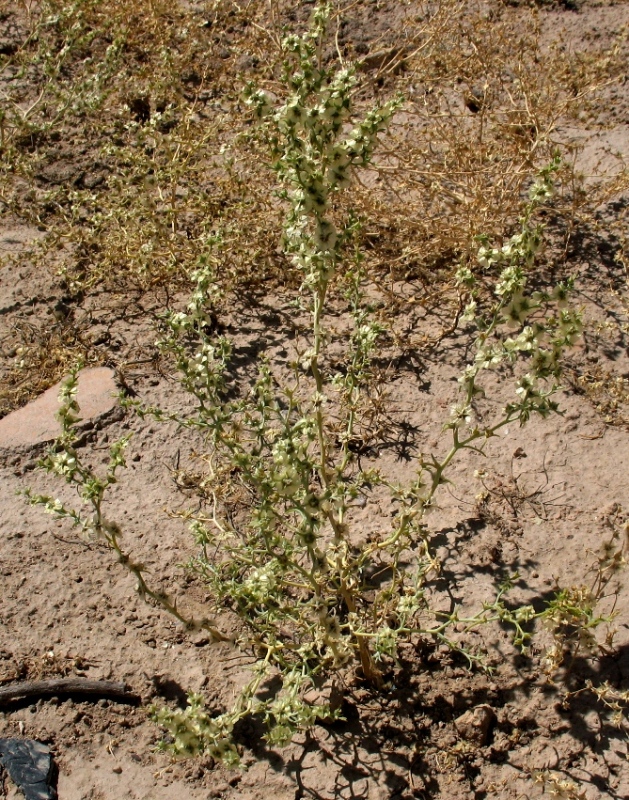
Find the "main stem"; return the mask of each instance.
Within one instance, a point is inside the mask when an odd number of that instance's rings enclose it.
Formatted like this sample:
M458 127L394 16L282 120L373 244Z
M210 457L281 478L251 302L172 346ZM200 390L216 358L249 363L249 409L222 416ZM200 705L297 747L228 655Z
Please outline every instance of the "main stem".
M323 397L324 381L319 365L319 359L324 341L322 321L330 278L334 270L330 269L327 277L322 276L313 292L313 353L310 365L319 399L316 409L316 421L319 450L319 472L322 485L326 490L330 485L330 475L328 461L328 452L321 398ZM359 659L365 679L377 688L381 688L383 681L382 674L375 663L366 638L357 632L357 643ZM353 593L346 585L341 585L341 593L349 614L356 612L356 605ZM337 540L344 538L342 522L336 519L331 508L326 514Z

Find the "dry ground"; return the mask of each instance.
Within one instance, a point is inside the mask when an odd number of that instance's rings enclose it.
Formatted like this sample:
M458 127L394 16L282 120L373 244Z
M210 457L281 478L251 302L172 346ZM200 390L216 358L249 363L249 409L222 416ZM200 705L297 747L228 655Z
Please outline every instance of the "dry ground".
M371 216L363 240L373 292L390 333L382 353L382 380L387 382L387 421L366 449L365 458L402 478L417 454L444 447L440 435L469 346L469 329L450 330L457 311L451 271L475 249L474 234L498 234L515 221L522 185L557 143L572 166L548 223L550 245L534 278L542 283L571 273L576 278L575 302L583 306L587 332L566 361L561 416L505 431L491 443L482 464L470 456L460 462L429 521L449 591L463 605L479 608L506 574L519 573L514 598L543 603L557 586L588 584L601 543L626 525L629 493L629 348L626 242L628 193L621 163L629 154L629 84L625 81L629 4L621 2L443 4L443 22L437 3L360 2L347 3L336 44L348 57L364 59L365 98L403 88L413 102L356 205ZM86 2L81 41L61 57L71 25L29 41L40 6L15 2L0 8L2 179L0 190L0 343L3 415L24 404L57 380L77 357L114 368L121 386L148 402L178 409L186 400L154 345L159 312L182 303L186 265L196 259L204 235L218 226L228 231L221 269L229 293L218 320L246 362L265 351L281 372L295 346L295 318L290 302L295 281L278 253L280 211L268 195L269 182L253 142L234 136L248 127L237 94L248 77L272 84L274 63L260 27L303 26L311 4L267 4L191 3L177 12L149 3L130 32L113 16L108 39L96 5ZM184 703L186 691L202 692L216 709L226 706L246 679L248 657L230 645L189 634L135 596L133 581L100 547L87 545L14 494L26 486L50 492L51 481L35 469L41 447L0 451L0 683L70 674L125 681L144 698L139 705L61 697L1 708L0 736L29 736L51 744L59 768L58 797L68 800L200 798L505 798L539 797L629 798L627 728L585 686L607 682L618 691L629 690L629 583L622 573L617 596L602 600L603 612L615 607L615 638L590 657L579 654L550 679L543 669L544 630L526 656L518 655L498 627L473 636L469 644L485 655L494 672L468 671L465 661L441 649L408 646L380 696L354 681L345 686L342 722L318 727L281 751L267 750L255 720L237 732L247 770L232 773L206 759L173 763L154 749L162 734L147 716L151 703ZM204 592L178 566L194 551L184 525L170 513L195 501L184 480L203 441L190 433L116 412L96 421L83 440L97 461L106 444L132 430L129 467L111 495L111 507L125 528L128 546L161 585L176 593L185 587L193 611L204 606ZM89 76L124 32L126 57L101 78L108 96L89 106ZM491 727L479 741L469 740L454 721L477 705L491 708ZM494 376L490 401L498 407L510 394L509 374ZM388 508L365 508L363 525L375 527ZM405 174L392 170L395 149L411 158ZM525 30L540 43L536 59L518 37ZM432 19L434 40L407 32L422 29ZM159 39L167 66L153 63ZM233 146L233 164L219 152L223 143ZM70 3L51 3L49 12L70 9ZM7 781L4 796L17 796Z

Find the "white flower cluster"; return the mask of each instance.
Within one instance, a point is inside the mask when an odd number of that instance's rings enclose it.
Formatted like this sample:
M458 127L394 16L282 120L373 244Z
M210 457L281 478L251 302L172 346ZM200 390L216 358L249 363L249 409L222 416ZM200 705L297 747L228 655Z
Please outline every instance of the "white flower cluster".
M507 414L518 414L521 423L526 421L532 412L546 414L555 407L548 399L555 389L541 389L539 381L559 375L562 350L576 343L582 329L580 313L565 307L572 281L561 283L549 294L541 292L527 293L525 268L530 266L541 244L541 227L531 227L530 218L537 205L552 195L552 178L561 163L556 158L541 173L529 192L530 201L521 220L521 231L515 235L500 249L490 247L486 237L482 237L483 244L479 251L478 260L481 266L503 265L494 290L497 300L490 321L478 317L474 274L468 266L461 266L456 275L456 281L461 290L469 292L470 298L464 310L463 319L475 320L480 330L474 362L467 366L459 379L465 398L452 409L452 421L445 427L456 429L471 422L471 404L475 395L483 393L475 382L481 370L494 368L505 361L514 362L521 353L529 356L530 371L519 380L516 390L518 402L505 408ZM503 324L515 329L524 325L517 336L503 338L497 333ZM555 314L542 311L550 302L556 308ZM527 322L534 315L535 321Z
M246 598L249 604L255 606L267 604L270 598L274 595L277 584L278 574L277 576L278 566L276 562L272 562L261 567L252 569L249 574L242 583L241 597Z
M422 608L424 604L424 593L422 590L412 589L409 588L399 598L397 608L397 614L400 620L406 624L414 614Z
M543 241L543 229L541 225L531 226L530 218L535 208L552 197L554 189L553 182L554 174L558 171L561 164L561 159L557 155L540 173L538 177L529 190L529 203L521 221L522 225L521 230L515 234L500 248L490 247L487 237L480 237L481 245L477 254L477 260L482 267L488 269L495 265L500 267L521 265L531 267Z
M183 386L200 400L202 405L209 407L215 404L217 393L222 389L224 382L223 374L231 352L231 345L228 339L224 337L210 338L211 309L219 294L213 271L205 261L191 276L195 283L195 288L185 311L170 313L165 317L169 332L166 338L157 342L159 348L175 353ZM194 341L192 353L190 345Z
M202 263L199 268L192 273L191 278L196 285L185 312L173 312L167 318L167 322L172 331L176 334L184 332L191 333L202 329L212 321L208 309L220 294L212 269L207 264Z
M538 226L532 229L524 230L514 235L500 248L493 248L485 244L480 247L477 256L479 264L485 268L489 268L495 265L501 266L507 263L522 263L528 267L532 265L542 243L542 228Z
M298 490L307 492L310 464L308 453L309 446L316 437L315 427L311 420L301 419L292 428L288 429L282 437L275 440L272 451L274 469L272 478L274 490L282 497L294 497Z
M386 658L395 658L397 653L399 634L398 630L388 627L381 627L374 638L374 656L377 661L382 661Z
M67 379L62 382L59 397L60 407L57 413L57 418L61 424L64 434L80 421L79 408L76 398L78 386L78 367Z
M77 468L77 463L75 455L72 453L65 450L51 455L49 461L51 471L69 481L73 478Z
M324 216L329 211L331 194L349 186L352 167L368 165L376 145L378 134L386 128L400 101L394 100L371 110L346 138L342 138L342 132L353 112L352 93L357 82L354 70L350 67L331 72L316 65L316 43L323 31L330 9L321 5L315 12L315 26L306 37L288 36L283 41L284 51L298 62L291 69L290 58L286 65L286 80L292 94L274 110L271 97L267 92L251 86L245 91L245 98L259 118L264 118L272 132L270 138L278 176L286 186L292 209L286 230L286 243L296 265L306 275L306 284L313 286L329 278L339 237L334 224Z
M187 371L187 377L196 384L197 388L201 388L213 382L215 371L216 359L215 355L216 351L214 347L207 343L203 343L191 359L190 359Z
M541 317L538 321L525 325L517 336L491 339L488 334L504 323L511 327L519 327L533 312L541 310L545 301L565 298L567 287L561 284L552 295L535 294L528 296L525 291L526 279L518 267L508 267L501 275L495 291L500 300L488 332L481 334L473 363L467 366L459 379L465 399L453 408L451 421L446 427L457 428L471 421L471 403L474 396L483 393L476 383L479 373L483 370L495 368L505 361L513 363L520 354L529 355L531 371L519 380L516 391L519 401L517 406L509 406L506 411L515 411L519 406L523 415L519 421L525 421L532 410L543 413L551 409L547 398L555 389L541 390L539 381L559 374L561 355L565 347L573 345L580 335L582 328L580 314L573 309L561 308L556 316Z
M229 767L238 766L240 759L232 738L233 727L238 718L236 714L223 714L212 718L205 710L203 698L199 695L190 694L188 698L188 706L183 710L178 709L174 711L164 708L158 711L153 708L153 718L171 732L173 739L171 749L177 756L191 756L206 752Z
M382 327L376 323L372 322L366 324L360 325L354 335L354 347L358 353L370 353L373 349L378 337L382 332Z

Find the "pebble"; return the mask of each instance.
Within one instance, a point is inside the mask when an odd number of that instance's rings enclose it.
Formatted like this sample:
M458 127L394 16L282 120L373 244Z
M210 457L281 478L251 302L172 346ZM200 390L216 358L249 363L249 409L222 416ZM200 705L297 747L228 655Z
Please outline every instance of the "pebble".
M487 743L491 724L495 718L495 714L492 708L487 705L481 705L465 712L454 721L455 728L461 737L478 746L483 746Z
M215 798L219 798L229 790L229 785L226 783L219 783L212 789L210 791L208 795L208 800L212 800Z

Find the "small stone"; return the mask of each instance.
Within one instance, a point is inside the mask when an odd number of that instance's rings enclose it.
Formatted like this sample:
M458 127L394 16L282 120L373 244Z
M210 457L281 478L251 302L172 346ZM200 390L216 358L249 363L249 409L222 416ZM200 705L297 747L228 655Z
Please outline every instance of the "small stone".
M303 698L304 702L310 705L329 705L331 712L334 712L341 707L343 700L343 695L338 685L335 681L331 680L326 682L319 688L313 689L305 693Z
M374 52L367 55L358 62L358 69L363 72L367 72L373 70L380 71L395 64L394 72L399 71L402 67L404 55L404 48L396 47L391 47Z
M94 189L101 185L105 182L105 177L103 173L93 172L88 172L83 178L83 186L89 189Z
M213 787L210 791L208 795L208 800L222 797L229 789L229 784L225 783L220 783Z
M36 175L39 180L52 185L77 185L83 180L84 172L80 165L62 160L43 166Z
M121 774L123 770L121 769L123 768L117 765L112 768L112 772L116 773L117 774Z
M490 728L495 716L493 709L487 705L480 705L467 711L456 719L454 722L455 727L459 735L464 739L480 747L484 746L488 742Z

